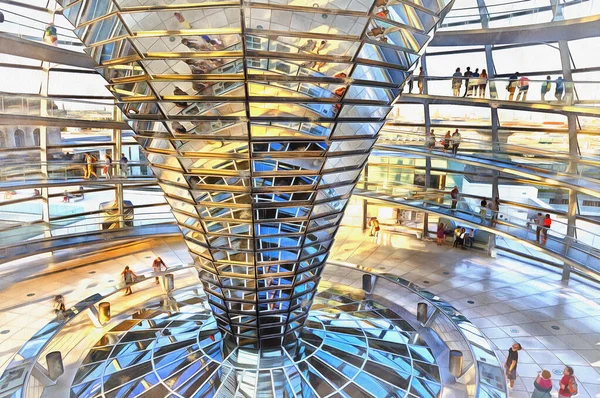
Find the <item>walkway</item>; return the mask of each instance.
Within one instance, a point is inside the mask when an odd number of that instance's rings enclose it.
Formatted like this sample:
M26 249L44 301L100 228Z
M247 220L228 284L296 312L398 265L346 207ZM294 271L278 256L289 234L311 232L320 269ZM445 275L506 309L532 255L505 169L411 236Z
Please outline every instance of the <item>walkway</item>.
M428 289L448 301L478 326L495 345L498 355L503 358L513 341L519 341L525 349L519 353L518 378L514 390L509 393L510 398L527 398L531 396L534 378L539 370L547 369L552 372L555 387L564 365L572 366L579 381L580 391L578 398L600 398L600 288L585 281L573 280L563 284L560 274L504 257L492 258L478 252L453 249L448 245L438 246L433 242L422 241L402 235L382 233L379 238L371 238L356 228L341 228L330 256L332 260L356 263L400 276ZM350 280L343 269L325 268L323 279L360 287L361 280Z
M535 231L526 229L522 226L504 221L499 221L497 227L492 227L488 224L482 225L478 215L459 210L454 212L448 207L433 203L408 199L400 196L394 196L378 192L364 190L358 188L354 190L354 195L368 199L383 202L391 205L429 213L453 220L464 225L517 241L524 246L536 249L556 258L583 273L587 274L600 280L600 252L593 247L571 240L570 242L549 236L546 245L538 244L535 240Z
M341 227L331 254L332 260L357 263L383 271L396 274L420 285L448 300L484 331L502 357L515 338L523 345L518 369L519 377L510 398L529 398L535 373L544 368L558 373L566 363L574 367L580 388L579 398L594 398L600 393L600 290L595 286L574 279L565 284L560 281L560 274L506 258L492 258L474 251L462 251L405 236L383 233L376 241L355 228ZM42 277L34 277L19 282L3 279L0 285L0 371L14 351L53 316L50 301L54 294L64 294L68 305L90 295L89 291L102 289L113 285L126 264L136 272L148 271L153 257L159 255L169 264L191 262L182 239L153 240L150 250L110 253L102 261L87 265L84 258L80 268L60 271L61 264L54 265L54 272ZM346 270L338 267L325 267L323 280L361 287L361 280L350 279ZM155 293L148 287L123 300L135 302ZM559 377L554 373L555 384Z
M520 178L524 177L528 179L533 183L541 183L557 187L574 189L579 192L596 197L600 197L600 181L594 179L577 176L564 173L551 172L545 169L521 165L501 159L493 159L461 154L454 156L450 153L435 150L430 152L424 146L414 146L383 144L376 144L373 149L387 151L389 155L397 154L401 156L408 154L428 156L433 158L451 160L461 163L514 175Z
M15 243L0 247L0 264L41 253L52 252L60 250L69 249L80 246L87 246L97 244L105 244L109 242L131 241L150 237L153 238L173 236L177 236L182 233L174 222L172 223L142 225L110 230L100 230L78 234L68 234L29 241Z
M575 114L583 116L600 116L600 108L593 106L584 106L577 103L577 101L572 105L558 103L555 101L551 102L531 101L513 101L475 97L433 95L429 95L412 93L413 94L405 93L400 98L399 103L438 104L478 106L487 108L492 107L502 109L523 110L523 111L548 113L549 112L563 114ZM548 95L549 99L553 96ZM448 82L449 86L452 83Z

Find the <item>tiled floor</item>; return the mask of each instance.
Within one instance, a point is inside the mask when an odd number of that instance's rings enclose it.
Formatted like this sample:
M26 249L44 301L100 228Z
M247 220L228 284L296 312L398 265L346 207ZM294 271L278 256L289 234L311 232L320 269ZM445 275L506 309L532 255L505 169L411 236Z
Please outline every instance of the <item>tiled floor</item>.
M580 391L579 398L600 397L600 288L574 279L567 285L560 281L561 274L506 258L491 258L480 252L455 250L448 245L439 247L433 242L424 242L408 236L383 234L377 239L371 238L352 228L341 228L330 259L356 263L399 275L438 294L459 309L480 328L496 346L501 357L515 339L523 345L518 368L519 378L510 396L516 398L530 397L535 374L540 370L561 371L565 364L572 366L579 381ZM92 290L102 290L113 285L125 265L129 265L136 272L148 272L153 256L160 255L168 265L190 262L184 243L178 239L155 241L151 248L127 255L120 254L112 259L15 283L3 280L0 284L0 371L23 343L52 317L51 300L55 294L64 294L69 304L88 296ZM338 267L329 267L324 273L324 280L360 286L360 280L350 280ZM560 376L554 375L555 385ZM28 298L27 293L36 293Z
M433 242L418 241L413 237L383 234L377 239L371 238L355 229L340 230L330 259L359 264L401 276L441 296L459 309L483 331L496 347L498 355L503 359L513 341L518 341L525 349L519 353L518 378L510 397L522 398L531 396L535 375L544 368L550 370L557 386L559 377L555 372L561 372L565 365L573 366L581 390L578 397L600 397L600 288L587 282L572 280L567 285L561 282L559 273L506 258L491 258L481 252L453 249L450 245L438 246ZM326 273L324 279L354 285L356 281L344 279L343 275Z

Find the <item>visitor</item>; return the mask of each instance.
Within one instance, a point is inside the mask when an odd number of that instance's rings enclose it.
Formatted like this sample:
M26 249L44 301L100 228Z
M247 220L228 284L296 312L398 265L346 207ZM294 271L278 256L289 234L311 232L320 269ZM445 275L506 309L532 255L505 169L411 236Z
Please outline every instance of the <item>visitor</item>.
M509 382L509 386L512 390L516 379L516 375L518 360L518 351L522 349L522 346L518 343L514 343L508 351L507 360L506 358L505 367L506 375Z
M377 237L379 233L380 229L380 225L379 222L376 217L372 217L369 222L368 226L370 227L370 232L369 236L373 236Z
M463 245L462 236L461 238L462 233L462 229L459 227L458 227L454 230L453 234L454 238L453 245L454 248L458 247L460 244L461 246Z
M487 83L488 75L486 69L483 69L479 77L479 97L483 98L484 96L485 98L485 94Z
M461 142L461 135L458 130L457 128L454 133L452 135L452 151L453 155L457 155L458 149Z
M451 209L456 209L458 201L459 195L459 190L457 186L454 186L453 190L450 193L451 198L452 202L451 205Z
M66 308L63 295L56 295L54 298L53 303L54 311L56 315L60 317L63 316L66 311Z
M552 82L551 81L551 76L547 76L546 79L547 80L543 82L541 88L541 101L543 102L547 101L545 99L545 95L550 91Z
M544 217L542 213L538 211L536 218L535 217L536 233L536 243L541 243L541 234L543 229L544 223Z
M481 224L484 224L486 220L487 213L487 209L488 203L486 199L487 198L483 198L480 203L480 210L479 212L480 216Z
M95 163L98 159L96 157L87 152L86 152L84 156L85 159L87 164L87 171L84 176L85 179L89 179L92 175L96 178L99 178L98 177L95 171Z
M423 94L424 84L425 73L423 67L420 67L420 71L418 77L418 82L419 94Z
M105 154L104 158L104 162L105 164L103 168L102 172L106 178L106 179L110 179L111 177L112 158L107 154Z
M546 214L544 219L543 222L543 229L542 244L546 244L548 235L548 232L551 227L552 222L550 214Z
M185 18L181 12L174 12L175 19L180 23L182 29L192 29L191 25Z
M472 77L469 81L469 96L477 96L477 90L479 86L479 68L476 68L475 72L473 72Z
M129 266L126 266L124 270L121 274L123 277L124 281L126 285L125 294L125 296L132 294L132 291L131 286L135 281L137 279L137 275L132 271L130 270Z
M491 226L494 227L496 226L498 218L500 202L499 197L495 197L495 198L490 204L490 208L492 212L491 222Z
M463 75L464 79L465 89L465 93L464 91L463 97L466 97L468 92L469 84L469 79L472 75L472 73L469 66L468 68L467 66L466 70Z
M409 94L412 94L412 91L414 83L414 74L411 72L410 71L408 78L408 84Z
M468 233L465 234L464 239L463 247L467 248L465 247L468 245L471 249L473 246L474 238L474 234L475 230L471 228Z
M550 393L553 387L552 384L550 371L546 370L541 371L543 372L538 372L536 379L534 381L534 390L531 397L534 398L552 398Z
M437 239L437 244L438 246L442 245L445 238L445 234L444 225L442 222L439 222L437 228L437 233L436 231Z
M436 138L434 133L434 129L431 129L429 136L427 138L427 147L430 153L433 149L434 149L436 141Z
M578 388L576 379L574 375L574 371L572 367L566 366L563 372L563 376L559 383L559 391L558 395L561 397L571 397L578 394Z
M182 44L195 52L196 51L200 51L205 50L203 51L211 50L210 47L204 44L199 43L196 41L185 38L184 38L182 39L181 40L181 44Z
M443 152L446 153L447 151L451 146L452 141L451 137L451 133L450 130L448 130L445 135L443 141Z
M165 271L168 269L161 257L157 257L153 262L152 266L154 274L161 272L161 268L164 267ZM158 285L159 283L159 278L157 275L155 278L155 284Z
M564 88L564 80L561 75L556 79L555 84L555 98L556 98L558 102L562 102L563 98Z
M299 52L305 51L310 52L312 52L315 48L317 43L315 40L309 39L306 43L299 48Z
M519 74L517 71L516 73L509 76L508 84L507 84L506 88L509 93L508 101L512 101L514 98L514 94L518 85L518 78Z
M119 161L120 169L120 173L122 177L127 178L128 174L128 159L123 152Z
M529 87L529 79L525 76L521 76L519 80L519 92L517 96L517 101L526 101L528 91Z
M460 89L462 85L462 74L460 70L460 66L459 68L455 68L457 69L453 75L452 82L452 88L453 96L457 97L458 96L460 95Z

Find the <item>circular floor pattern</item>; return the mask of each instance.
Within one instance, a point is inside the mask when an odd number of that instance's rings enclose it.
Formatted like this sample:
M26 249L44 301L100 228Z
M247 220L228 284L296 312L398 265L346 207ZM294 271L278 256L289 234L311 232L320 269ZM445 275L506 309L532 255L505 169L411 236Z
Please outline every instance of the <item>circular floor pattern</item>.
M198 296L190 291L179 294L171 303L152 306L117 325L102 337L86 356L76 374L71 387L71 397L142 397L146 398L205 397L382 397L387 396L410 397L438 397L441 391L440 374L432 352L414 329L398 314L377 301L364 299L347 291L330 288L317 294L307 322L295 346L256 350L233 347L217 328L203 296Z

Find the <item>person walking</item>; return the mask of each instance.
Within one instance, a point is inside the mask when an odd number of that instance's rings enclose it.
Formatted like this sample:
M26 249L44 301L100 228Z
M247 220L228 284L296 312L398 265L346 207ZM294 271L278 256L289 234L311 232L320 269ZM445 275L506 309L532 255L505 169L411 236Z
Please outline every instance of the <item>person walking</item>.
M459 190L457 186L454 186L453 190L450 193L451 198L452 202L451 207L452 210L455 210L457 206L459 195Z
M467 67L465 72L464 73L463 78L464 76L465 91L463 95L463 97L466 97L469 90L469 79L472 75L472 73L470 69L470 67Z
M442 245L445 238L445 234L444 225L442 222L439 222L437 226L437 232L436 230L437 240L437 244L438 246Z
M66 308L63 295L56 295L53 300L54 313L55 312L58 316L62 315L66 312Z
M447 150L451 147L451 143L452 139L451 138L451 134L450 130L448 130L445 135L443 141L443 152L447 154Z
M121 274L123 277L124 281L126 285L125 296L132 294L132 291L131 286L135 281L137 279L137 275L132 271L131 271L129 266L126 266L122 273Z
M462 75L461 71L459 66L459 68L456 68L455 72L452 77L452 88L453 96L458 97L460 94L460 89L462 85Z
M551 81L551 76L548 75L546 78L546 81L543 82L541 86L541 101L543 102L547 101L545 99L545 95L550 91L552 82Z
M546 214L544 219L543 222L542 244L546 245L549 230L551 227L552 222L550 214Z
M373 236L377 237L380 230L380 226L379 222L376 217L372 217L369 222L370 232L369 236Z
M479 215L480 213L481 224L484 224L486 220L487 213L487 209L488 203L486 199L484 198L483 198L480 203L480 208Z
M482 69L482 71L479 77L479 97L481 98L485 97L485 93L487 84L488 75L486 69Z
M514 94L518 85L518 79L519 73L517 72L514 74L509 76L509 80L507 85L506 88L509 93L508 101L512 101L514 98Z
M544 223L544 218L542 213L538 212L536 218L535 217L536 233L536 243L541 243L541 234L543 229Z
M420 71L418 77L418 82L419 94L423 94L424 84L425 73L423 67L420 67Z
M499 211L500 201L499 197L495 197L495 199L491 202L490 206L491 212L492 210L491 225L493 227L495 227L497 223Z
M558 102L562 102L563 98L564 88L564 80L562 76L560 76L556 79L555 84L555 98L556 98Z
M550 371L546 370L541 371L543 372L538 372L536 379L534 381L534 390L532 394L531 398L552 398L550 393L553 387L552 384Z
M128 159L123 152L119 161L120 169L120 173L122 177L127 178L128 174Z
M452 151L453 155L457 155L458 149L461 142L461 135L458 130L457 128L454 133L452 135Z
M526 101L528 91L529 87L529 79L525 76L521 76L519 80L519 92L517 96L516 101Z
M429 136L427 138L427 147L429 152L430 152L435 148L436 138L434 133L434 129L431 129Z
M161 272L161 268L164 267L165 272L168 269L161 257L157 257L153 262L152 266L153 270L154 273L158 273ZM155 284L158 285L159 283L159 278L157 275L155 278Z
M112 158L107 154L105 154L104 160L105 164L102 170L102 172L106 178L106 179L110 179L111 177Z
M514 343L508 351L507 360L506 358L505 366L506 376L509 382L509 386L512 390L516 379L518 359L518 353L523 347L518 343Z
M99 178L98 177L95 171L95 162L97 161L96 157L87 152L86 152L84 156L87 166L87 171L85 175L84 174L84 178L88 179L91 178L91 175L94 175L95 178Z
M572 367L566 366L563 372L563 376L559 383L559 394L558 392L559 397L565 397L569 398L573 396L578 394L578 388L576 379L574 375L574 371Z

